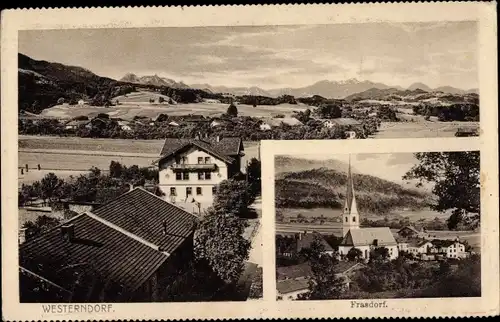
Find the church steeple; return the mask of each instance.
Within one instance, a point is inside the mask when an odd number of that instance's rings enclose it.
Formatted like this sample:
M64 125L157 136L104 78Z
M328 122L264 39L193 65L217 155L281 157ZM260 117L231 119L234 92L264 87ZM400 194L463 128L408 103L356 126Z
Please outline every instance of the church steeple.
M349 162L347 178L347 185L345 201L342 218L343 226L342 224L343 230L343 236L345 236L350 229L359 229L359 216L356 201L351 169L351 160L349 154Z

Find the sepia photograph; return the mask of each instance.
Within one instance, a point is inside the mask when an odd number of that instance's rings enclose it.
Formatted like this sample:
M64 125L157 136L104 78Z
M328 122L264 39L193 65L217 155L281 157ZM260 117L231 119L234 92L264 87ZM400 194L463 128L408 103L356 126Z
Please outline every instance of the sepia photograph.
M390 298L481 297L480 224L480 151L462 152L439 152L372 154L276 155L275 160L276 246L276 283L278 300L385 299Z
M381 4L79 8L1 11L2 248L3 308L7 320L172 320L368 318L388 317L452 317L489 314L499 311L499 276L497 116L496 5L484 3L389 3Z

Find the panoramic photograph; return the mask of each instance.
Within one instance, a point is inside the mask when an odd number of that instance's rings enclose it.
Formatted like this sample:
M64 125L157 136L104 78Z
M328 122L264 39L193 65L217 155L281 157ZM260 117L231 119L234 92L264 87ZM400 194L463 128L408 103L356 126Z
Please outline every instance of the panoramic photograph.
M231 27L76 29L22 30L18 35L18 177L19 267L21 302L97 302L242 301L262 298L261 179L260 140L417 138L478 136L479 106L477 64L477 21L436 23L383 23ZM311 207L331 207L312 202Z
M481 297L480 201L480 151L440 152L368 154L275 155L275 243L277 300L315 300L474 297Z

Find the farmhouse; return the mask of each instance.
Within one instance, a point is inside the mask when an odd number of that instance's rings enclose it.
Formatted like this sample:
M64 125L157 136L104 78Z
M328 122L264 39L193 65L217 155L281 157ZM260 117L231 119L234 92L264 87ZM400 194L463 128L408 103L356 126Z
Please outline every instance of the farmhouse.
M165 194L165 198L171 202L175 203L191 212L198 213L212 205L217 185L222 181L241 173L241 158L244 154L242 139L233 137L222 138L218 136L217 138L191 139L184 139L166 138L159 158L156 162L159 168L159 187Z
M61 300L76 302L148 302L161 300L161 293L178 275L192 259L193 237L196 217L191 214L140 188L136 188L92 211L88 211L75 217L31 240L22 243L19 248L19 258L20 274L26 281L42 281L50 290L46 296L56 297L48 301ZM21 288L21 302L39 301L39 297L32 298L26 289Z
M312 270L309 263L305 261L305 263L290 266L280 267L276 268L277 287L278 295L285 299L292 300L297 299L299 295L309 291L309 281L313 274ZM348 290L350 288L351 278L357 271L365 266L363 263L356 262L339 261L333 269L335 275L339 280L344 290Z
M89 124L90 121L86 120L80 120L82 121L75 120L71 120L65 124L65 129L68 130L75 130L79 128L80 126Z
M346 198L342 216L343 239L339 247L339 255L344 258L352 248L356 248L360 250L362 259L368 260L372 249L380 247L384 247L388 249L390 259L394 259L399 256L398 245L389 227L360 228L359 224L360 220L356 202L354 187L351 171L351 165L349 160L347 184Z
M362 123L355 119L351 118L336 118L334 119L320 119L320 121L322 121L324 127L331 128L341 125L344 126L358 126Z
M324 253L329 255L333 255L334 251L333 249L327 242L320 233L317 232L307 233L307 231L303 233L299 233L296 238L297 238L296 249L296 253L300 253L301 250L306 248L310 248L313 243L316 239L319 240L324 249Z
M434 245L429 241L425 240L409 240L408 243L407 251L415 256L419 256L423 254L427 254L434 253L435 251Z
M458 240L437 240L437 239L432 241L432 244L438 249L438 253L442 254L446 256L446 258L460 259L465 258L469 255L465 250L465 245Z
M282 125L283 124L291 126L303 125L301 124L304 124L295 118L291 117L285 117L283 118L266 118L262 119L262 122L260 126L260 129L266 131L264 130L269 130L273 127L278 127Z

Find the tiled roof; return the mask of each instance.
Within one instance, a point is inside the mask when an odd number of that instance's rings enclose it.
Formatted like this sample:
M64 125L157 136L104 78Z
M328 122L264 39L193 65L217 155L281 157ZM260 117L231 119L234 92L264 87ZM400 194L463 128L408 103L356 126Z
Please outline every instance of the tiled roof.
M277 279L278 281L288 279L292 279L305 278L311 276L312 276L312 271L310 265L306 262L301 264L276 268Z
M309 289L309 283L307 279L303 279L299 280L289 279L290 280L277 281L277 289L280 294L285 294L297 291L305 291Z
M194 145L205 150L209 153L213 154L218 157L227 162L233 162L232 156L238 155L243 149L242 139L234 137L228 137L226 138L222 138L217 142L217 138L195 139L188 139L166 138L162 150L160 154L162 158L173 154L190 145Z
M342 241L341 245L348 246L354 246L373 245L376 239L379 247L380 246L397 245L396 241L392 233L388 227L375 227L373 228L364 228L350 229Z
M412 231L418 234L419 233L420 233L414 226L410 225L409 225L407 226L406 226L400 229L398 232L399 234L402 231L407 229Z
M333 119L322 119L323 122L330 122L337 125L345 125L343 126L352 125L360 125L361 123L361 122L355 119L351 118L335 118Z
M167 259L168 255L156 250L97 220L86 214L82 214L73 218L64 224L70 223L74 225L74 237L72 241L62 238L60 226L53 229L32 240L20 245L19 252L19 264L24 268L36 273L65 288L72 289L74 285L68 285L74 282L63 278L60 272L61 268L71 269L80 265L90 265L100 276L105 278L106 283L111 282L116 285L120 285L126 290L132 291L144 283ZM39 271L40 267L44 267L43 272Z
M352 270L357 269L364 267L364 265L363 264L349 261L340 261L335 265L334 270L335 273L343 274L347 272Z
M432 244L437 247L448 247L458 242L454 240L443 240L435 239L431 241Z
M308 233L302 233L298 236L300 236L297 240L297 252L299 252L304 248L310 248L314 240L315 240L315 236L320 237L321 243L324 247L324 251L328 252L333 251L333 249L326 241L320 233L316 232L312 232Z
M295 118L290 117L287 117L283 118L264 118L263 121L271 126L279 126L283 123L291 126L300 125L304 124L303 123Z
M108 203L94 210L92 213L108 222L157 246L162 250L171 253L187 239L192 235L194 230L196 217L182 209L141 188L136 188L120 196ZM163 231L164 223L166 228L165 235Z

